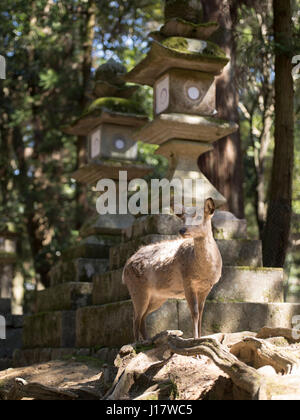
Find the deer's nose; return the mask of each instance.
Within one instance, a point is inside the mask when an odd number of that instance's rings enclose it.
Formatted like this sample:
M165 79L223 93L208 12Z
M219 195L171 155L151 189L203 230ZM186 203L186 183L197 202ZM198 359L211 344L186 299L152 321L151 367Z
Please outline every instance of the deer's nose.
M180 235L184 236L183 235L187 232L187 228L183 228L179 231Z

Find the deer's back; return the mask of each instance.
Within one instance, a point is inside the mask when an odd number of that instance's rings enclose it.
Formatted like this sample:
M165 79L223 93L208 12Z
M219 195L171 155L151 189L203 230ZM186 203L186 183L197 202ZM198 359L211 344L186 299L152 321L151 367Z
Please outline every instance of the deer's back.
M167 297L184 298L183 287L184 272L183 267L190 264L187 262L192 259L194 254L193 240L181 239L179 240L167 241L143 247L133 256L128 261L124 270L124 281L130 289L131 283L136 287L137 283L142 287L146 287L159 297Z

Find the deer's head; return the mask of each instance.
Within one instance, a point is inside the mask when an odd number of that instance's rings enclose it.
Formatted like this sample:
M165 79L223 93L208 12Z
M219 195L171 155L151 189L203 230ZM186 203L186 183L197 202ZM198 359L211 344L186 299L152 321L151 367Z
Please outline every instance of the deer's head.
M199 214L199 212L195 209L192 211L184 211L182 217L184 223L184 227L179 231L180 235L184 238L203 238L209 235L212 235L212 227L211 220L214 214L215 210L215 204L213 199L211 197L205 201L203 214Z

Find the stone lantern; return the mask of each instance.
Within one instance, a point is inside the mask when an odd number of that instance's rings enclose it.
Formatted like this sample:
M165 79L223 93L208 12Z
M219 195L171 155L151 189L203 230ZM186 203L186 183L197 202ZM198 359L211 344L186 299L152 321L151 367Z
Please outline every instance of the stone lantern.
M137 163L138 151L137 143L133 138L133 133L139 128L145 125L148 120L140 104L131 98L138 86L127 85L121 78L126 72L125 68L114 60L110 60L96 71L94 94L98 97L75 123L63 131L69 134L87 137L87 151L88 163L72 175L78 181L87 184L94 184L102 178L118 179L119 171L126 170L128 174L128 179L142 177L149 172L149 168Z
M138 154L137 142L133 138L133 133L149 121L140 105L132 97L139 86L126 84L122 78L126 72L125 68L114 60L110 60L98 68L95 74L93 96L97 97L76 121L71 126L64 128L64 132L73 135L86 137L87 141L86 145L87 163L79 168L72 176L80 183L93 187L102 179L114 180L118 189L119 171L126 171L128 180L136 178L142 178L150 172L150 168L143 164L137 162ZM94 275L105 272L108 267L109 248L120 241L122 230L128 228L133 222L135 218L131 215L124 215L114 214L98 215L95 209L95 215L84 221L80 234L81 240L77 245L63 252L62 257L62 262L51 270L51 282L52 286L68 281L91 282Z
M119 172L126 171L128 181L137 178L142 178L149 173L151 169L145 165L138 162L138 146L134 136L135 131L147 123L148 119L141 105L131 98L140 86L126 84L122 78L126 73L126 68L112 59L97 69L95 77L94 95L98 97L75 123L64 131L70 134L87 137L87 149L88 163L76 171L72 176L79 182L90 185L94 185L103 178L115 180L118 189ZM81 231L81 236L96 234L120 235L123 229L127 228L134 222L134 217L130 215L119 215L117 210L117 214L100 216L87 220Z
M136 133L136 137L147 143L156 144L160 146L156 153L166 156L169 161L169 179L187 179L202 180L200 197L194 186L186 198L194 203L197 198L201 201L203 197L213 197L218 207L226 203L225 199L211 184L199 170L197 162L200 155L208 151L212 150L214 142L236 131L239 127L234 123L221 120L216 117L216 86L215 79L222 71L229 61L224 52L215 44L207 40L218 27L217 23L199 24L194 24L200 12L196 6L183 8L183 2L191 5L192 1L167 1L165 10L166 22L159 32L152 33L153 42L147 57L125 76L126 81L152 86L154 90L154 120L144 126ZM186 20L177 18L178 9L185 9Z

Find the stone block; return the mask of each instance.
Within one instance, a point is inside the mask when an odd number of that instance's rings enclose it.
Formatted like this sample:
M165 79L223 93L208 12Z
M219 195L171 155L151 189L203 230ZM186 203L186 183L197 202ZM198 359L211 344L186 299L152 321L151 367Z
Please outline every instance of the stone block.
M77 347L92 347L101 346L116 347L133 342L133 309L132 302L130 300L98 306L82 308L77 311L77 320L76 324L77 330ZM178 324L177 309L177 301L171 300L163 305L159 310L149 316L147 320L147 327L149 336L153 336L166 329L177 329Z
M102 305L108 303L116 302L130 299L129 293L126 285L122 284L122 274L123 270L111 271L107 273L94 277L93 284L93 295L92 299L93 305Z
M257 240L234 239L228 240L221 240L216 241L218 245L220 252L222 256L224 266L241 266L262 267L262 245L261 241Z
M78 309L80 307L89 306L91 303L92 291L93 287L92 283L64 283L36 293L36 300L35 311L36 313L52 311L62 311L60 310L70 311Z
M208 299L220 302L236 302L279 303L284 303L284 274L282 269L262 268L240 267L224 267L221 279L217 285L216 284L208 298Z
M168 215L161 214L157 215L143 216L137 219L129 228L124 231L124 240L129 241L133 239L138 238L144 237L148 235L173 235L178 236L179 231L183 225L181 219L174 215Z
M49 312L41 313L26 317L25 318L23 334L23 348L45 348L50 347L54 348L67 347L75 347L75 338L76 330L75 325L76 319L76 315L75 311L59 311L55 312Z
M14 350L22 347L22 329L20 328L11 328L7 327L6 330L6 339L4 340L0 339L0 359L8 358L11 359L13 355Z
M213 231L215 239L227 239L225 240L234 239L247 239L247 221L244 219L239 219L235 217L232 213L224 211L217 210L212 220Z
M86 243L82 243L78 245L63 251L62 256L62 260L68 260L81 258L90 259L107 259L109 256L109 244L100 244Z
M131 214L125 215L112 215L108 214L94 217L88 220L83 226L80 231L80 236L84 238L88 237L92 235L101 235L102 238L104 234L105 235L111 235L104 239L108 240L108 237L111 242L119 242L118 236L122 234L123 230L126 229L133 224L135 220L134 216L130 215Z
M92 282L93 276L104 273L108 270L109 264L108 259L96 259L78 258L80 259L71 260L67 262L60 262L55 266L52 269L50 273L51 287L55 286L59 284L71 282Z
M114 303L98 306L87 307L78 309L76 316L76 347L84 348L84 347L107 346L121 346L124 344L133 342L132 324L133 320L133 307L131 301L121 301L123 302Z
M125 230L123 235L125 242L148 235L156 234L163 235L174 235L178 236L179 230L182 228L183 224L182 220L174 214L161 214L159 215L152 215L139 217L130 227ZM216 210L215 214L212 220L213 231L216 239L224 239L228 240L233 239L247 239L247 221L243 219L239 219L229 212ZM187 208L190 212L193 209Z
M251 331L256 332L265 326L272 327L293 328L292 317L300 315L300 304L274 303L247 303L243 302L221 303L207 302L205 307L203 320L202 335L208 335L221 332L224 333L230 333L246 331ZM178 301L179 330L184 331L185 337L192 337L192 325L190 312L186 300Z
M171 69L157 80L154 86L154 112L156 116L163 112L168 113L181 113L197 115L214 115L216 108L216 88L215 79L212 74L198 72L180 69Z
M22 315L15 315L9 314L5 316L6 323L6 327L15 328L22 328L24 323L24 318L26 318Z
M5 315L11 313L11 299L5 298L0 298L0 315L4 316Z

